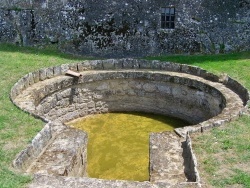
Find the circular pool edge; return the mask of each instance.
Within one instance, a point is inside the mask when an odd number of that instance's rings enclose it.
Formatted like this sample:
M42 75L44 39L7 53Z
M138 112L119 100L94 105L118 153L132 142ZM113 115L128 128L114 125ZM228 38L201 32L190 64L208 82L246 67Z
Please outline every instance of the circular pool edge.
M36 108L47 96L51 97L53 94L58 97L55 93L65 88L72 88L72 85L84 84L93 82L93 76L98 81L102 80L104 74L112 75L116 73L120 79L124 79L124 75L127 75L127 79L135 79L135 76L142 75L137 79L141 80L146 79L160 82L162 78L171 78L167 81L185 85L190 82L183 81L183 77L191 79L198 85L205 82L209 83L214 88L220 92L225 99L224 107L221 112L210 118L193 125L175 129L175 132L181 137L186 138L186 143L192 143L188 134L194 132L202 132L211 128L231 121L239 117L247 108L249 101L249 93L240 83L227 76L219 77L204 70L197 67L166 62L152 61L129 59L112 59L108 60L98 60L86 61L74 64L66 64L54 67L41 69L35 72L27 74L14 85L11 91L10 97L13 103L20 108L36 117L40 118L48 123L40 133L33 139L32 144L19 154L13 163L15 167L24 171L29 165L41 152L48 143L59 133L67 129L62 123L77 117L72 114L72 109L68 112L63 120L58 121L58 118L49 118L43 114L37 113ZM191 156L194 170L193 171L195 182L199 183L199 179L197 169L195 163L197 163L190 144L186 144L190 146ZM81 78L65 76L66 71L69 69L76 72L80 72L84 75ZM146 82L143 86L148 93L152 93L157 92ZM65 81L55 84L50 84L54 78ZM87 140L87 135L76 133L81 135L86 145ZM34 88L35 84L40 84L40 88ZM233 94L228 94L228 88ZM106 108L105 110L97 113L106 112ZM165 74L169 76L160 77ZM106 80L111 80L109 76ZM42 175L36 177L43 177ZM98 88L102 90L104 88Z

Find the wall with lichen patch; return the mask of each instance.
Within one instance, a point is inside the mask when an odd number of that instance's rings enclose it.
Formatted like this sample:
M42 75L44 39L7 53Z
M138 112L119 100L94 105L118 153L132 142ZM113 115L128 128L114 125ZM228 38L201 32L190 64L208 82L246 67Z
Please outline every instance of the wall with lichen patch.
M59 0L55 1L47 0L34 0L16 1L5 0L0 2L0 41L14 43L25 46L38 45L57 44L62 51L77 54L105 57L136 57L140 56L185 53L223 53L227 52L249 50L250 46L250 0L241 0L237 1L233 0L171 0L167 1L161 0L123 0L125 1L111 0L102 1L96 0ZM176 10L175 19L175 29L161 29L161 7L167 7L174 6Z

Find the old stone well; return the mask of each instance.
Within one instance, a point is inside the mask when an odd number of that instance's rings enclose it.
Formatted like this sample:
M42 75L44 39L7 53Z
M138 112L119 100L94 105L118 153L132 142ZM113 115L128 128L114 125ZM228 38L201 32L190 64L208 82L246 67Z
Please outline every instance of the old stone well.
M201 186L199 174L197 168L197 161L192 149L189 133L202 132L212 127L219 126L237 118L246 110L249 99L249 93L241 84L226 75L220 77L197 67L174 63L133 59L110 59L106 60L90 60L73 64L64 64L60 66L46 68L27 74L14 85L9 96L15 105L34 116L42 119L46 124L42 130L37 134L30 145L20 153L13 162L14 167L26 173L34 174L34 179L29 187L165 187L192 187ZM189 123L191 125L177 128L172 132L151 133L149 143L150 159L149 163L150 179L146 182L89 178L86 172L88 135L83 131L68 127L64 123L74 119L92 114L118 111L138 112L145 112L164 115L179 118ZM81 73L80 77L65 74L69 70Z

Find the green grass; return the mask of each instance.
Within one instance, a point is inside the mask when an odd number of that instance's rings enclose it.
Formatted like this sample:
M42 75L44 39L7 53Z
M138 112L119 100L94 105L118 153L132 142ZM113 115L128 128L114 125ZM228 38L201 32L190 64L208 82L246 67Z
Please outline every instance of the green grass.
M250 69L250 59L250 52L243 52L241 53L226 54L212 55L197 55L193 56L189 55L180 55L166 56L152 57L148 57L145 59L153 60L168 61L197 66L204 68L204 69L219 75L219 74L223 73L227 73L228 74L235 79L239 81L245 86L249 89L250 89L250 73L249 75Z
M203 183L207 184L210 187L243 187L250 188L250 115L244 115L236 121L230 123L222 127L216 128L211 131L196 135L192 135L194 149L198 159L199 169ZM250 90L250 52L244 52L240 53L215 55L207 55L187 56L183 55L173 56L147 57L146 59L177 62L201 67L218 75L222 73L225 73L237 80Z
M27 146L27 145L37 133L43 127L44 123L21 111L12 104L9 98L10 90L17 80L29 72L34 71L40 68L66 63L78 62L84 59L82 58L60 53L55 49L51 48L45 49L39 49L23 47L18 47L6 44L0 44L0 68L1 72L0 77L0 86L1 90L0 95L0 188L22 187L30 178L22 175L14 171L11 166L12 161L19 152Z
M43 127L44 123L23 112L14 106L9 99L10 90L16 81L27 73L43 67L47 67L65 63L77 62L83 60L83 58L60 53L55 49L51 48L43 49L39 49L23 47L18 47L6 44L0 44L0 86L1 90L0 95L0 188L12 188L21 187L30 181L30 177L23 176L14 170L11 166L12 161L19 152L27 146L27 145L37 133ZM249 116L244 116L238 120L225 126L223 129L219 128L199 136L195 136L193 141L200 165L199 169L203 179L203 181L207 182L210 186L219 187L233 186L239 184L245 187L249 187L250 145L249 147L250 139L249 141L250 120ZM153 57L147 59L158 59L196 65L215 73L219 74L223 72L228 74L239 81L250 90L250 52L239 53L223 55L179 56ZM218 140L213 140L215 136Z
M248 188L250 187L250 174L238 169L234 169L236 170L232 170L234 171L234 175L228 178L221 179L213 181L213 185L217 187L223 187L237 185L241 185Z

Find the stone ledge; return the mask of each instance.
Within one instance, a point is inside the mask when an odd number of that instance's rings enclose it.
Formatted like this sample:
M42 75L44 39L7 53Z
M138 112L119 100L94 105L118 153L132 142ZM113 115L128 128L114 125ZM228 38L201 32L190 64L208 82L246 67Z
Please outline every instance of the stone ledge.
M191 180L187 180L187 178L184 173L185 163L184 165L183 153L185 152L182 147L182 143L183 139L181 138L173 132L165 132L161 133L151 133L150 136L150 182L166 182L172 185L174 185L180 182L186 182Z
M88 71L82 72L83 77L76 82L73 78L64 76L58 76L52 79L41 81L38 83L32 85L15 98L14 102L22 109L42 118L48 121L50 120L57 119L63 122L77 118L86 115L90 113L107 112L112 105L110 100L115 100L115 98L106 100L106 92L109 96L116 95L120 92L120 97L125 98L124 95L128 95L130 101L134 97L145 97L140 95L142 94L153 99L151 100L158 100L166 94L169 98L177 95L168 91L172 83L173 84L179 84L179 87L189 87L209 94L218 100L221 95L222 100L220 105L224 108L221 113L207 121L194 125L176 129L176 133L184 137L187 132L202 132L212 127L218 126L235 119L245 111L246 107L244 108L241 99L234 93L222 84L208 81L192 75L181 73L158 71L131 71L133 72L125 71ZM140 90L136 91L137 88L124 88L123 94L120 90L115 91L117 94L113 92L108 84L112 80L126 80L133 79L148 80L149 83L146 82ZM106 82L95 88L79 91L83 86L93 84L101 81ZM79 104L78 101L82 101L87 93L92 99ZM186 120L190 120L195 117L187 116L183 114L181 118ZM193 100L190 95L188 102L187 100L182 106L183 107L189 103L193 105L190 101ZM127 108L131 108L127 100L126 104ZM179 111L168 115L178 115ZM162 113L163 107L161 108L158 113ZM196 120L196 122L189 122L192 123L196 123L202 120ZM99 99L95 98L97 93ZM134 92L127 92L132 89ZM215 112L213 108L209 110ZM172 98L174 100L178 100L180 99ZM151 107L156 105L147 105ZM69 87L73 87L73 89L69 89ZM157 97L152 96L158 94ZM47 101L43 100L47 97ZM200 101L204 99L196 99ZM117 105L120 101L116 101ZM208 115L210 111L205 113ZM137 103L133 105L136 107ZM40 102L40 105L36 107ZM203 119L209 119L207 117ZM130 96L132 94L135 96ZM121 108L117 110L122 110Z
M10 97L12 101L24 90L29 87L35 83L61 75L65 75L66 71L70 69L71 70L76 71L97 70L128 69L132 69L139 70L141 69L169 71L175 72L184 73L197 76L205 79L210 81L217 82L221 81L220 77L217 76L205 70L198 67L182 64L178 64L170 62L162 62L155 60L154 61L140 60L127 58L125 59L119 59L97 60L88 60L83 62L71 64L65 64L58 66L48 68L44 68L26 75L17 82L12 88L10 93ZM227 86L241 97L243 102L245 106L249 100L249 94L246 88L244 88L241 84L229 77L227 77L227 81L222 83Z
M199 183L190 182L180 183L176 185L171 185L167 183L155 183L153 184L149 182L135 182L131 181L115 180L108 180L89 178L77 178L71 177L55 176L39 174L35 174L34 177L32 184L28 185L28 188L66 188L70 187L85 188L120 188L120 187L133 188L137 187L138 188L191 188L196 188L201 187ZM207 187L204 184L203 188Z
M21 152L13 162L13 166L18 169L22 171L26 171L28 173L34 173L39 172L45 174L61 175L70 176L81 177L86 175L87 141L87 134L81 131L67 127L59 123L48 123L36 136L32 141L32 142L26 149Z
M33 162L28 169L27 172L32 174L37 173L49 174L53 175L81 177L86 176L87 156L87 134L84 132L76 130L77 129L67 128L61 132L56 135Z
M186 137L185 146L184 145L186 153L184 155L184 159L186 166L185 173L190 180L194 182L199 182L199 184L201 180L200 177L198 170L198 162L196 157L193 151L192 146L192 142L188 132Z

